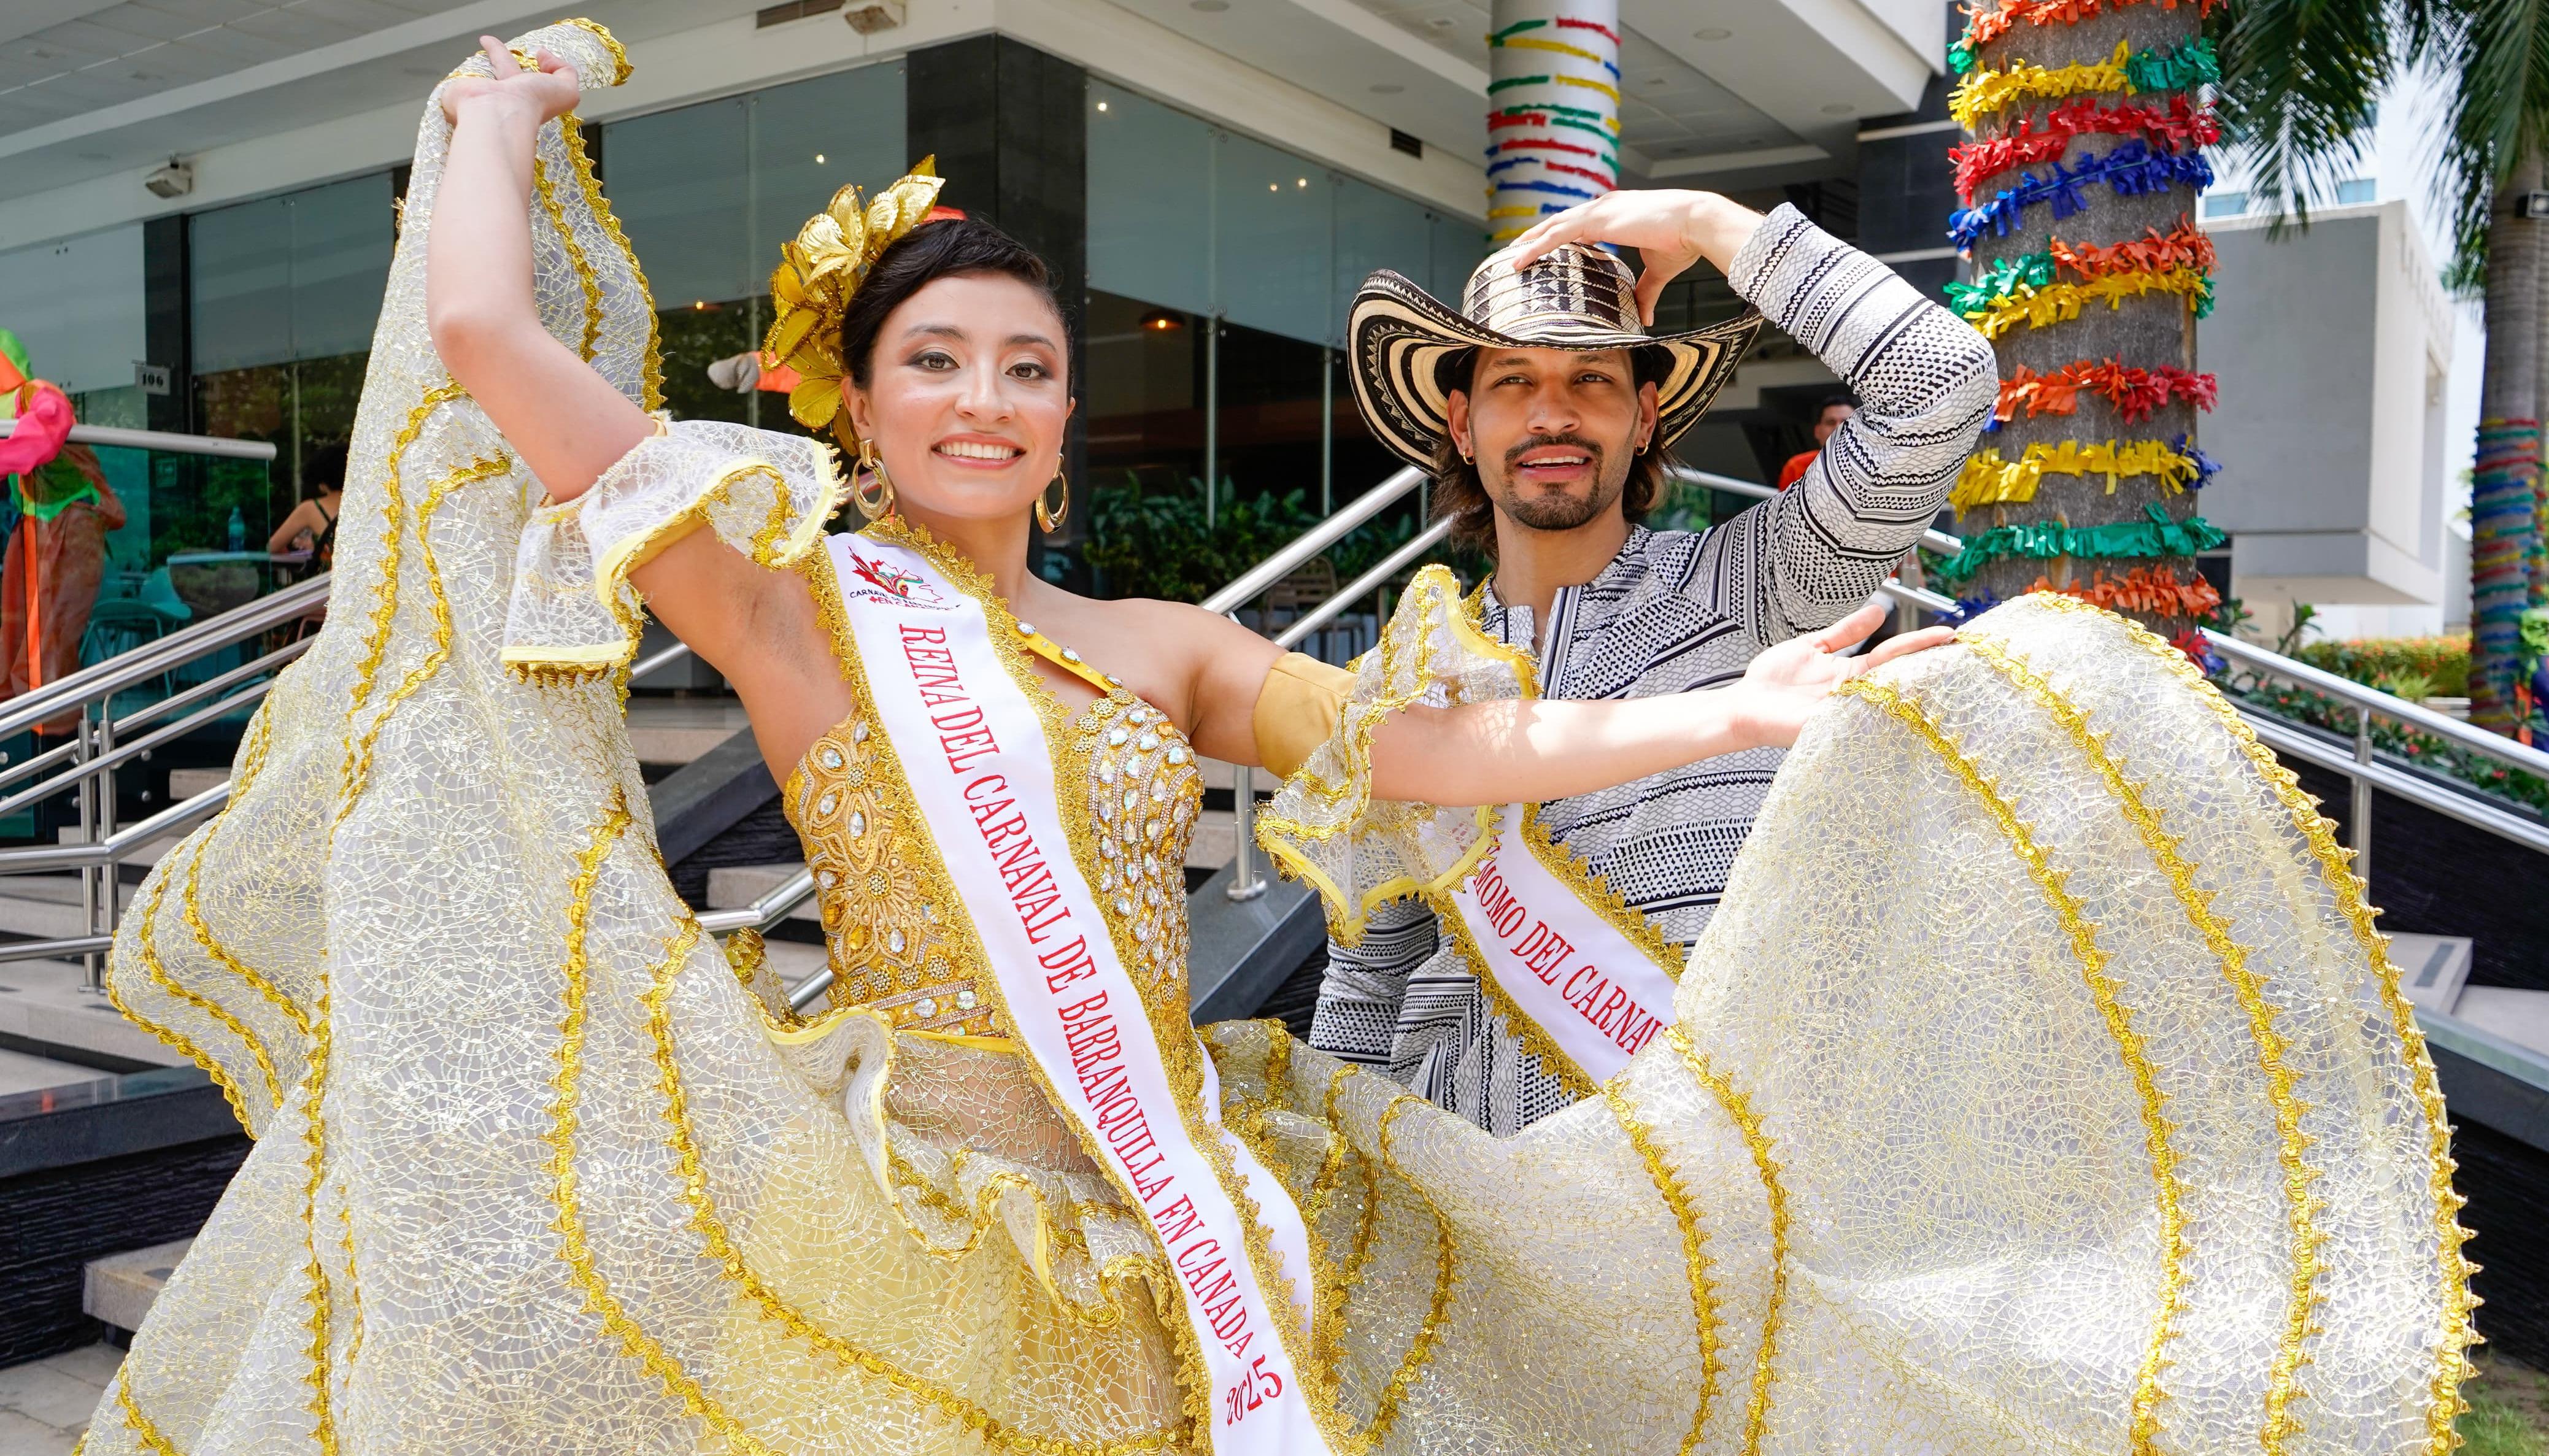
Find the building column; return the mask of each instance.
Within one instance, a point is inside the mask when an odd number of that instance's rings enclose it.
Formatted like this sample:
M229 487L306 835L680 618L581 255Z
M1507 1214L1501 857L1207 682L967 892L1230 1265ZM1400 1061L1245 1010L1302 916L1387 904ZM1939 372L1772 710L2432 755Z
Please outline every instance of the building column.
M913 51L906 61L906 136L912 161L933 153L946 184L940 203L1001 228L1047 261L1069 333L1070 373L1077 396L1086 360L1087 83L1086 69L1004 36L978 37ZM1065 470L1072 484L1072 506L1067 526L1047 543L1062 548L1086 540L1089 495L1084 418L1076 413L1064 452Z
M1539 217L1588 201L1618 187L1620 92L1618 0L1494 0L1491 14L1488 133L1489 220L1492 240L1499 245L1528 228Z
M143 222L144 349L147 363L167 369L168 389L164 395L144 395L147 429L176 433L194 433L191 354L190 274L186 217L177 214Z

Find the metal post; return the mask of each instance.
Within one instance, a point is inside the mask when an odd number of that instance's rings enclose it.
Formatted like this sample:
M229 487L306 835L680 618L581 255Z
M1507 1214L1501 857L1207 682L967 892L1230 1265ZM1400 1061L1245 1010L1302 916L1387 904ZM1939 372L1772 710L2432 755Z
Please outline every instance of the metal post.
M95 779L83 775L74 794L77 805L79 843L86 847L98 843L95 810ZM91 935L96 933L98 914L96 890L97 879L90 866L83 865L78 869L83 913L83 924ZM91 727L83 704L76 719L72 772L76 773L90 759ZM98 994L103 991L103 960L92 951L81 956L87 990Z
M1333 471L1334 413L1333 379L1336 353L1322 346L1322 375L1320 447L1321 518L1333 514Z
M1232 881L1225 893L1232 902L1247 902L1263 896L1268 887L1267 879L1257 868L1254 851L1254 767L1235 764L1233 777L1233 807L1235 835ZM1238 622L1237 610L1228 613L1233 622Z
M1225 893L1232 902L1246 902L1261 897L1268 889L1268 881L1256 866L1254 855L1254 802L1253 768L1245 765L1234 766L1233 785L1235 841L1232 882Z
M1218 314L1207 316L1205 337L1204 477L1206 525L1208 529L1217 524L1218 423L1218 344L1221 328L1221 319Z
M99 912L91 917L90 934L112 936L120 915L120 865L111 860L97 867ZM111 839L118 827L117 780L114 767L103 768L95 776L99 798L99 839ZM96 728L96 752L102 757L111 756L116 744L111 691L99 702L99 717ZM103 991L103 956L92 956L98 967L92 981L93 988Z
M2369 889L2371 864L2371 827L2374 788L2368 774L2359 772L2351 777L2350 816L2350 846L2354 853L2353 869ZM2373 762L2372 713L2369 706L2359 706L2354 747L2354 762L2367 771Z

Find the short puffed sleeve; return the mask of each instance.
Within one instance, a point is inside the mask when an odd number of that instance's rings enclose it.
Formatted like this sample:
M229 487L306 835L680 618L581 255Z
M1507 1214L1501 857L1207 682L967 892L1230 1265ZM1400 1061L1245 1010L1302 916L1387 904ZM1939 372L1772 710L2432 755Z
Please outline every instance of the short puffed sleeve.
M825 523L841 502L844 489L831 447L813 439L708 419L664 424L611 467L575 501L538 506L519 540L503 662L519 675L589 676L610 672L633 660L642 623L641 602L628 576L667 546L705 524L729 546L764 567L791 567L821 542Z
M1371 792L1370 743L1385 719L1412 704L1435 706L1537 695L1536 674L1527 656L1486 636L1448 569L1433 565L1420 572L1402 596L1376 648L1363 657L1326 739L1315 744L1256 820L1258 840L1277 866L1314 886L1324 899L1331 938L1348 947L1358 944L1370 911L1382 904L1437 889L1465 871L1482 840L1492 833L1499 806L1452 807L1374 799ZM1264 700L1261 695L1261 753L1265 753Z

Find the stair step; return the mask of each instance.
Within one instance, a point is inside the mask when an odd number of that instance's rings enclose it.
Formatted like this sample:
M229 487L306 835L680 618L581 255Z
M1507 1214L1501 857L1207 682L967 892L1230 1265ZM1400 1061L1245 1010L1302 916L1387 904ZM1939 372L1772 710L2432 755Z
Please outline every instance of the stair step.
M138 1330L179 1261L191 1247L192 1237L90 1260L85 1267L83 1310L92 1318L127 1332Z
M2473 942L2470 938L2402 933L2391 936L2390 958L2400 969L2401 988L2411 1003L2424 1010L2455 1014L2456 1001L2461 996L2472 966Z
M2457 1020L2538 1052L2549 1053L2549 991L2491 986L2471 986L2464 989L2450 1014Z
M111 1079L114 1074L104 1070L0 1046L0 1098L23 1092L35 1092Z
M122 1016L103 995L87 990L85 972L76 962L47 959L0 961L0 1034L72 1051L85 1051L150 1066L187 1064L185 1058Z
M211 768L179 768L170 770L168 791L171 802L180 802L219 786L229 780L231 774L229 766Z

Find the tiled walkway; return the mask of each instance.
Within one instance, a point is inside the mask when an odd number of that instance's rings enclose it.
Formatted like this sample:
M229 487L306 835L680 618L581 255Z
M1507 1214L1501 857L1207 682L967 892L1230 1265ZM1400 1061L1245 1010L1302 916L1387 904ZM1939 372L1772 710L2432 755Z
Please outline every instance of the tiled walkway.
M121 1363L121 1351L103 1343L0 1371L0 1456L68 1456Z

